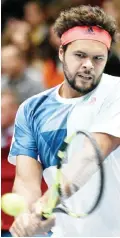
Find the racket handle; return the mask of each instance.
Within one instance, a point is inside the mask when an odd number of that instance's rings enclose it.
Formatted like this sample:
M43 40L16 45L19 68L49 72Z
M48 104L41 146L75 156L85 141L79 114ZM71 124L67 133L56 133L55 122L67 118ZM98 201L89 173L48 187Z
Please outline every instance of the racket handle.
M41 219L42 221L47 220L47 218L42 215Z

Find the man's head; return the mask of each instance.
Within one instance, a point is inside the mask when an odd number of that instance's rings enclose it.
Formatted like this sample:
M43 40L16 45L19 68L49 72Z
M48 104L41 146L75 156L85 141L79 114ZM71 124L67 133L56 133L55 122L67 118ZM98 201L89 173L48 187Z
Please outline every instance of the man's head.
M83 95L89 92L95 88L99 83L106 64L108 57L108 52L110 48L111 44L115 39L116 29L116 25L114 19L111 17L106 15L103 10L98 7L84 6L82 5L77 7L66 10L62 12L56 21L54 28L56 33L61 39L61 45L59 51L59 57L63 64L63 68L66 80L72 88L79 92Z
M3 129L7 129L8 127L13 125L15 118L16 113L19 105L19 101L15 93L8 89L6 89L6 91L5 89L3 93L2 91L1 100L1 128Z
M23 72L26 65L26 62L23 52L20 51L16 46L12 45L10 45L2 47L1 54L1 64L2 74L4 74L8 75L9 78L16 78L20 76Z

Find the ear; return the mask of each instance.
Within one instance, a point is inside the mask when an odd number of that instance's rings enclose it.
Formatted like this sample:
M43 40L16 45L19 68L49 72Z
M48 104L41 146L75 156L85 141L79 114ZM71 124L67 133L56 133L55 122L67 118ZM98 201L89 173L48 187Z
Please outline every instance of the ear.
M62 45L60 45L59 50L59 58L62 63L63 61L63 59L64 53Z

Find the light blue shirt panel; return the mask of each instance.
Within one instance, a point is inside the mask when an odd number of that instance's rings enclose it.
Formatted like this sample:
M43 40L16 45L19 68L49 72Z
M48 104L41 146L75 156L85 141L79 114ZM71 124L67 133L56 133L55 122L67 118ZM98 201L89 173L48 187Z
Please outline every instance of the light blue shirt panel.
M38 159L38 154L44 169L45 168L56 164L57 160L57 152L65 137L67 133L67 119L70 109L72 105L70 104L64 104L57 101L54 94L54 90L50 90L48 94L39 94L29 99L22 104L18 110L15 122L15 128L14 137L15 139L12 145L10 150L9 157L19 155L25 155L35 158L33 159Z
M19 109L16 116L14 132L14 138L10 151L9 156L26 155L31 157L37 159L38 152L37 154L37 148L36 143L31 130L30 127L29 123L28 123L26 115L25 108L24 104L22 104L19 108Z

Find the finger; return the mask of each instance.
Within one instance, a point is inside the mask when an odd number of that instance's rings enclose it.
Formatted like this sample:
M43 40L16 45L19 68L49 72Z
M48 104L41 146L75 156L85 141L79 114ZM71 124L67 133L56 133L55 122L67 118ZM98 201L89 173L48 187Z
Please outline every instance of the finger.
M27 232L29 236L32 236L38 233L39 233L39 229L41 228L41 223L40 218L36 217L36 215L35 214L31 214L30 223L29 229L27 229Z
M26 217L26 213L24 216L22 216L17 217L14 222L10 230L14 233L18 235L17 236L21 237L26 236L27 236L26 227L27 224L28 226L28 220L25 224L26 219L27 215ZM23 217L24 217L26 218L24 219Z
M14 229L14 227L10 229L10 233L14 236L17 237L25 237L26 235L26 233L22 231L15 227Z
M20 236L18 234L18 230L19 230L17 226L18 226L16 223L16 219L12 225L9 230L10 232L13 236L18 236L16 237Z
M26 233L28 236L32 236L35 235L38 229L39 223L40 223L40 219L37 218L35 214L29 214L29 216L27 216L27 215L23 217L24 228L26 232Z
M10 230L9 230L12 236L15 237L19 237L19 236L16 231L16 230L13 229L15 228L10 228Z
M55 216L54 215L48 219L44 221L42 221L42 226L43 232L49 232L51 229L55 224Z
M31 214L31 222L30 220L31 227L30 225L29 230L27 230L28 235L31 237L38 234L43 236L44 234L42 226L43 222L43 221L40 220L40 216L39 218L35 215L37 214Z
M22 215L22 223L23 233L24 235L22 236L32 236L32 231L34 226L33 225L31 219L31 214L29 213L25 213L23 217Z
M18 234L19 237L27 235L26 234L25 229L24 228L21 223L19 223L21 224L17 223L16 223L14 228L13 226L14 231Z

